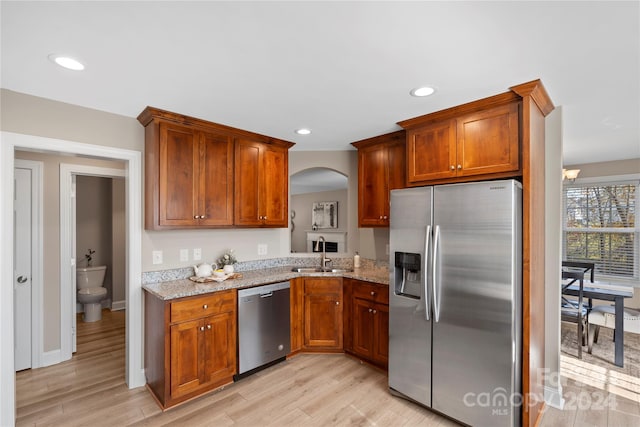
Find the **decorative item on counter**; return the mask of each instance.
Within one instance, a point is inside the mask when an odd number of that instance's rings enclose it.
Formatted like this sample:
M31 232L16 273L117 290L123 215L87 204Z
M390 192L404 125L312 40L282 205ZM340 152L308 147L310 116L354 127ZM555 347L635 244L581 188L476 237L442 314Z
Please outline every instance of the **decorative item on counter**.
M361 264L360 263L360 256L358 252L359 251L356 251L354 256L353 263L353 267L356 268L360 268Z
M228 279L239 279L244 276L240 273L235 273L231 274L224 274L219 277L215 275L204 277L199 277L195 276L189 277L189 280L198 283L218 282L222 282Z
M92 256L95 252L96 251L89 248L87 254L85 254L86 264L87 262L87 267L91 267L92 265Z
M232 249L228 249L217 261L218 266L222 266L223 270L225 274L233 274L234 270L233 264L237 263L237 260L234 254Z
M211 265L206 263L201 263L201 264L197 266L193 265L195 276L198 277L207 277L212 276L214 269L215 268Z

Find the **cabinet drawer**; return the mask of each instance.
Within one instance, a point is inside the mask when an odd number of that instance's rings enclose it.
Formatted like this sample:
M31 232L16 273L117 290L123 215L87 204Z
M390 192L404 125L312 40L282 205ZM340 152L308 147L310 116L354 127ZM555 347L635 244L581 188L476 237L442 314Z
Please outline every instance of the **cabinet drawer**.
M353 284L352 294L355 298L359 298L373 301L378 302L384 304L388 304L389 298L388 292L389 292L388 286L365 283L360 282Z
M227 312L234 311L235 307L235 292L232 290L219 292L208 296L174 302L171 303L171 323L194 319L216 314Z

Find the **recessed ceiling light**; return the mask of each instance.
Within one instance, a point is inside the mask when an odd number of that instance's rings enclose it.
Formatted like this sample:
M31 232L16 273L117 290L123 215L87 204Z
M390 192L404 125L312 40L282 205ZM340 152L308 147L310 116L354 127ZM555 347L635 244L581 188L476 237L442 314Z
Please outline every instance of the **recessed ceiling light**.
M301 135L308 135L312 133L310 129L305 128L295 129L295 133Z
M410 94L415 97L423 97L431 95L436 91L433 87L425 86L426 87L422 87L416 88L410 91Z
M85 67L82 63L75 59L64 55L51 54L48 58L60 66L71 70L78 71L84 70Z

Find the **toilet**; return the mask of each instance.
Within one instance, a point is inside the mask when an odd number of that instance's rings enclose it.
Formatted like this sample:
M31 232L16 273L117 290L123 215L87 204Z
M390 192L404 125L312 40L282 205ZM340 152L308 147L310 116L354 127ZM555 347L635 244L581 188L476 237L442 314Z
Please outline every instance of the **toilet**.
M101 320L101 313L102 307L101 302L107 295L107 289L102 286L106 271L107 266L98 266L92 267L76 268L77 290L77 302L84 305L84 311L83 322L93 322Z

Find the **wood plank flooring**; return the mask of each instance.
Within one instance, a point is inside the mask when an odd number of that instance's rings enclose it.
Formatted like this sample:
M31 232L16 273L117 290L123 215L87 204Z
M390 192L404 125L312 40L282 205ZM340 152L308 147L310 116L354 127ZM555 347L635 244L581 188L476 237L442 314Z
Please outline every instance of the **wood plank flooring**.
M389 394L385 373L344 355L318 354L301 355L257 373L223 389L164 412L160 410L145 387L128 390L124 382L125 356L125 313L103 310L103 321L91 323L78 322L77 352L71 360L51 367L23 371L16 374L17 404L17 425L78 426L288 426L454 426L458 424L412 403ZM586 384L571 377L563 366L564 396L582 398L571 403L565 411L548 408L539 426L583 426L587 425L619 427L640 425L640 399L637 394L622 396L615 389L622 379L615 377L599 379L608 383L603 399L614 397L615 407L607 406L601 408L587 407L588 399L602 394L601 384Z
M84 323L78 318L77 352L71 360L51 367L23 371L16 374L17 402L17 425L80 426L214 426L325 426L329 425L378 426L457 426L457 424L408 401L389 395L386 374L347 356L336 354L318 354L300 355L241 380L220 390L162 413L145 387L129 390L124 383L125 354L124 313L104 310L102 322Z

